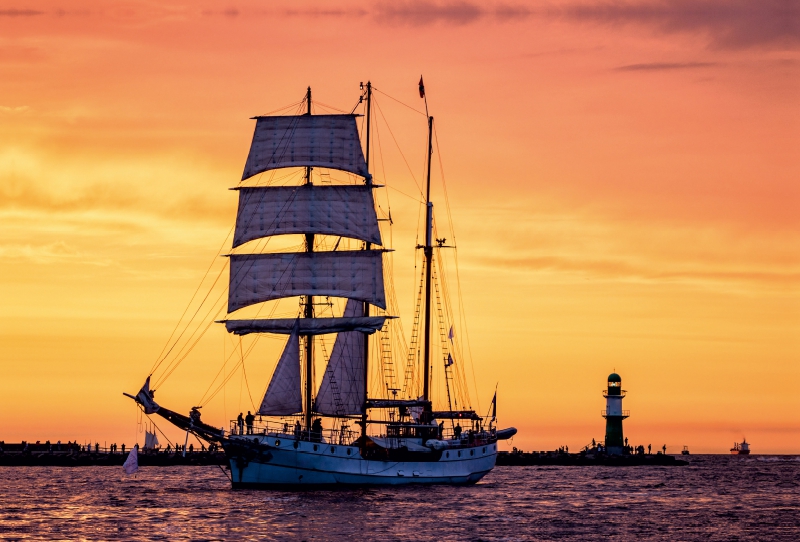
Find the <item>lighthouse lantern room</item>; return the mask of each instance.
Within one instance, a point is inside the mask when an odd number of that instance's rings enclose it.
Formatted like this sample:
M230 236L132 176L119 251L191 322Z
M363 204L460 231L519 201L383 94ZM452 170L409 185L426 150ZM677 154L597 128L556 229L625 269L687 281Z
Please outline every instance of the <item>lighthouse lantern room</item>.
M608 384L607 391L603 393L606 400L606 409L601 413L606 420L606 426L605 445L607 453L614 455L622 455L625 451L622 421L629 416L629 411L622 410L622 400L625 396L625 392L621 387L621 377L615 373L611 373L608 378Z

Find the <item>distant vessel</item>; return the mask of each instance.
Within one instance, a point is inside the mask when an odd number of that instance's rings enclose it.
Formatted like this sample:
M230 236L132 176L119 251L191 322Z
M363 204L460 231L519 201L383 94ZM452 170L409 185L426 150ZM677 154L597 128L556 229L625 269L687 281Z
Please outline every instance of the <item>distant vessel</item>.
M229 254L228 314L262 302L274 303L283 298L301 298L287 318L223 319L228 331L236 335L259 334L289 335L259 409L243 419L241 413L228 431L201 422L199 406L185 416L156 404L149 377L139 393L131 396L147 415L157 414L178 427L224 449L229 462L233 488L249 488L389 484L476 483L495 466L498 441L512 437L517 429L496 429L496 392L489 421L470 408L463 372L458 363L454 327L443 281L440 251L449 247L435 235L430 180L434 117L428 117L426 220L420 248L423 254L411 345L399 349L406 367L393 368L390 347L392 301L384 285L392 276L384 273L384 244L372 194L376 186L369 169L372 85L368 83L358 102L366 101L366 152L362 152L356 114L312 115L311 88L306 94L301 115L258 117L242 181L267 171L294 168L294 177L284 174L271 186L272 176L236 189L240 196L233 248L258 239L262 248L270 237L289 234L303 235L303 245L290 251ZM435 410L432 383L434 362L438 367L443 381ZM321 354L326 364L319 386L314 376L314 360ZM337 334L330 356L317 336ZM378 378L382 383L378 394L368 385ZM370 349L369 336L377 333L379 337Z
M682 455L690 455L690 450L689 452L688 446L683 446L683 450L681 452Z
M749 443L746 442L746 438L745 440L744 437L742 443L734 443L734 447L730 449L731 455L749 455L750 453Z

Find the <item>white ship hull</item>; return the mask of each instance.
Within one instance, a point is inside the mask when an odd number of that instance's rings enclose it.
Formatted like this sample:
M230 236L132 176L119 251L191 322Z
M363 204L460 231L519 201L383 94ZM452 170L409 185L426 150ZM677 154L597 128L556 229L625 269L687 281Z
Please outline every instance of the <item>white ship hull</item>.
M256 437L260 442L258 454L239 454L228 447L232 484L235 489L262 488L295 488L319 486L354 485L456 484L475 484L495 466L497 447L496 443L467 448L453 449L431 453L433 461L392 461L370 460L362 458L357 447L260 436L247 438L252 441ZM230 442L238 440L235 436Z

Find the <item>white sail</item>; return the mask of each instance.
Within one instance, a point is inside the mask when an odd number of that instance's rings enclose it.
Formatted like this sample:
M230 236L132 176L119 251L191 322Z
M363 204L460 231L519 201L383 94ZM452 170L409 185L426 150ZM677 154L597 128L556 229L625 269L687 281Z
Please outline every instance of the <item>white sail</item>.
M149 430L145 430L145 440L144 449L153 449L157 447L159 443L156 433L154 432L151 433Z
M315 408L316 412L331 415L346 415L361 414L365 399L364 386L364 333L352 331L339 333L336 340L316 398ZM345 306L344 317L352 317L363 314L363 304L350 298Z
M306 184L292 187L256 187L239 189L239 203L233 244L233 248L252 240L274 235L311 233L342 236L361 240L380 245L381 239L371 187L354 185L350 186L321 186Z
M123 465L123 468L126 474L130 475L136 473L138 470L138 445L133 446L130 451Z
M316 115L255 117L257 121L251 146L243 174L242 180L268 170L290 167L323 167L347 171L365 177L369 176L359 138L355 115Z
M280 298L305 295L333 296L361 300L385 309L386 305L383 277L382 250L231 255L228 313L249 305Z
M273 415L278 416L295 414L302 411L301 380L299 346L299 334L296 326L289 337L283 352L279 360L260 407L257 413L263 415Z
M350 317L299 319L299 334L304 335L318 335L354 331L371 334L382 328L387 316L380 316L360 317ZM296 319L243 319L239 320L224 320L228 332L238 335L244 335L252 333L264 333L289 334L293 331Z

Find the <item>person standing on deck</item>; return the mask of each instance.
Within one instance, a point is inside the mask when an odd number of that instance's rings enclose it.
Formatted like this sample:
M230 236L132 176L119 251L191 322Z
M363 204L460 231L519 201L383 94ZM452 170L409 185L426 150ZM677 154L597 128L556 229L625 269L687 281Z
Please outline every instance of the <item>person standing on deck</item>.
M240 411L240 413L237 418L238 431L240 435L243 434L244 420L243 415Z
M245 422L247 426L247 434L252 436L253 432L253 426L255 417L249 410L248 413L246 417L245 418Z

